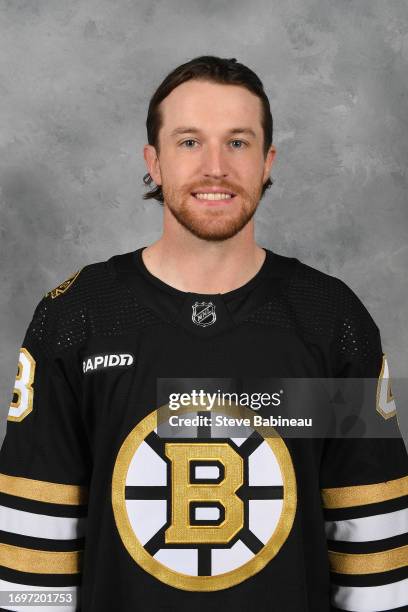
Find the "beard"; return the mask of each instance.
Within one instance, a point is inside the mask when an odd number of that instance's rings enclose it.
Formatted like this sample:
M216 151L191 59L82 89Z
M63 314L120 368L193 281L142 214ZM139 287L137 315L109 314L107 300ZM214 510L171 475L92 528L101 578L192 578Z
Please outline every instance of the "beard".
M250 191L239 190L232 185L219 185L220 189L225 188L237 195L226 203L215 206L208 206L195 199L190 193L196 189L205 189L209 185L195 185L183 194L180 189L173 189L163 181L162 188L164 203L175 218L182 226L195 236L205 241L224 241L234 236L243 229L254 216L262 196L263 183L261 183Z

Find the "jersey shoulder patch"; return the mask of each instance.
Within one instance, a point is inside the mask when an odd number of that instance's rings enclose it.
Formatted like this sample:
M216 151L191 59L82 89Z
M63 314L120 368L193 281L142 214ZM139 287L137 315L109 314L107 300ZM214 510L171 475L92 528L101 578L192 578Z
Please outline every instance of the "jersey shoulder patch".
M56 298L68 291L75 281L80 273L82 268L74 273L56 287L45 294L45 297L49 297L52 299Z

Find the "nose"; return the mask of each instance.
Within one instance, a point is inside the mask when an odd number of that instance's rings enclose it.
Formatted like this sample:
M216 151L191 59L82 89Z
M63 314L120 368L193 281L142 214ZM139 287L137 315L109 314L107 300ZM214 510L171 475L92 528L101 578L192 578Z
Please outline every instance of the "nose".
M227 160L220 144L212 143L207 146L202 158L202 169L204 177L221 178L228 176Z

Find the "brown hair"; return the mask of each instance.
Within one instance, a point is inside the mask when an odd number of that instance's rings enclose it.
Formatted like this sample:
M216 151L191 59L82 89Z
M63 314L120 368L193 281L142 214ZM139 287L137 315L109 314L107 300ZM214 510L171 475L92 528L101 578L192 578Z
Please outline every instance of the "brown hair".
M159 131L162 125L162 117L160 111L160 104L176 87L189 80L196 79L222 84L242 85L261 99L262 105L262 125L264 133L264 154L265 158L272 143L273 133L273 120L268 99L261 81L253 71L233 58L229 59L220 58L215 56L200 56L180 65L167 75L155 92L150 100L146 123L148 143L154 146L159 155ZM153 198L163 203L162 187L159 185L143 195L143 199ZM149 172L143 176L143 183L149 187L153 180ZM261 199L265 192L274 183L269 177L263 186Z

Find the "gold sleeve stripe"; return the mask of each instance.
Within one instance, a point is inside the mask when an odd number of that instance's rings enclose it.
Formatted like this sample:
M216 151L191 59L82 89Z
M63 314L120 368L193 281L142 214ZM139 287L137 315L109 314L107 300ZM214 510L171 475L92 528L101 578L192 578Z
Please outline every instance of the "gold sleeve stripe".
M75 505L79 505L86 504L88 499L88 488L83 486L62 484L37 480L33 480L28 478L12 476L0 473L0 491L7 494L24 498L43 502L60 504Z
M408 475L398 479L372 484L346 487L330 488L321 489L321 494L323 503L323 507L329 509L350 507L375 503L397 498L408 494Z
M2 543L0 546L0 565L14 570L31 573L54 574L76 574L81 572L82 566L82 551L77 551L61 552L36 550L24 548Z
M344 574L369 574L394 570L403 567L408 566L408 545L376 553L356 554L345 553L329 550L329 563L331 571Z

